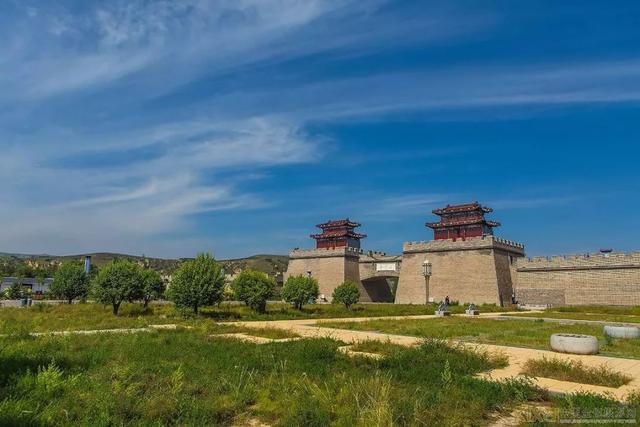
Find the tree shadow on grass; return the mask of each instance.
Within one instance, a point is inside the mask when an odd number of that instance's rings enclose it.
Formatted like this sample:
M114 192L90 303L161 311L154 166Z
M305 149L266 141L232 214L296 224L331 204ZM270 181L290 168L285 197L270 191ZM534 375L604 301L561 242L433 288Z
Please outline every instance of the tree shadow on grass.
M199 315L203 317L215 320L227 321L232 320L268 320L291 319L312 317L321 310L310 308L304 308L300 311L290 307L270 308L268 306L266 312L261 313L244 306L239 306L234 309L222 308L204 308L199 311Z
M53 363L58 367L65 372L70 372L85 371L89 368L89 364L58 355L50 355L36 354L32 355L4 354L0 354L0 387L5 387L17 378L29 372L37 372L38 369L46 367Z
M209 318L215 320L239 320L245 317L243 314L238 312L229 310L211 309L201 309L198 314L202 317Z
M329 305L306 305L300 311L292 306L282 306L278 307L268 306L266 312L260 313L242 305L232 307L207 307L199 309L199 316L219 321L226 321L243 320L247 321L256 320L260 320L264 321L269 320L304 319L335 317L354 317L367 312L366 306L353 306L347 311L344 310L344 306L340 305L333 306Z

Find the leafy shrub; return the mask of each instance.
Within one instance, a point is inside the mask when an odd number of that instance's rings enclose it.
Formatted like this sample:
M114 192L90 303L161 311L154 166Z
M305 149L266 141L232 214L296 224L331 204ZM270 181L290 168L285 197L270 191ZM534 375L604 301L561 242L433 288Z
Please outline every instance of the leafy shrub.
M332 302L337 303L344 304L347 309L358 302L360 297L360 292L358 286L354 282L346 281L334 289L332 296Z
M70 386L76 381L77 376L73 376L65 378L61 369L52 362L47 367L39 367L37 373L34 374L30 373L20 378L18 383L17 388L33 394L38 398L42 400L50 400Z
M143 299L144 307L147 307L150 301L161 298L165 292L166 286L160 274L156 271L152 269L141 269L141 277L143 289Z
M246 270L238 275L230 285L237 299L244 302L248 306L261 313L265 312L267 299L272 295L276 285L275 280L264 273L256 271Z
M180 308L191 308L197 315L199 307L203 306L216 304L222 299L224 287L224 276L222 268L210 254L199 254L196 259L184 262L175 273L170 287L167 293L170 299Z
M282 295L282 288L280 287L276 287L273 292L269 299L269 300L274 301L281 301L283 300Z
M66 300L70 305L74 299L79 298L86 297L89 291L89 281L82 265L78 263L72 262L62 264L55 273L54 280L50 288L50 293L58 298Z
M290 276L287 280L282 289L282 296L285 301L292 304L297 309L301 310L304 304L309 303L315 303L319 293L319 288L317 280L311 277L299 276Z
M12 300L19 299L23 298L24 294L24 290L20 279L16 279L6 291L5 294L6 298Z
M95 299L99 302L105 304L111 304L113 308L113 314L117 315L121 304L126 301L132 301L142 299L144 290L141 269L138 265L132 262L124 260L117 260L108 264L100 270L93 280L92 287L92 292Z

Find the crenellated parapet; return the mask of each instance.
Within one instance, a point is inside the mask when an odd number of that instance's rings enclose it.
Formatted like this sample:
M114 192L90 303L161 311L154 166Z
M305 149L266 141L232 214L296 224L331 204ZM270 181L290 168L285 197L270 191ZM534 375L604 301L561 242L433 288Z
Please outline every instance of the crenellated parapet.
M407 242L403 244L403 253L438 252L486 249L500 249L520 255L524 256L524 245L516 242L492 236L482 236L463 239L433 240L429 241Z
M349 247L342 247L338 248L329 248L325 249L321 248L315 249L295 249L289 252L290 259L320 258L341 257L360 257L364 252L362 249Z
M524 250L524 244L519 243L514 241L494 236L490 236L494 241L495 243L506 246L510 248L513 248L520 249Z

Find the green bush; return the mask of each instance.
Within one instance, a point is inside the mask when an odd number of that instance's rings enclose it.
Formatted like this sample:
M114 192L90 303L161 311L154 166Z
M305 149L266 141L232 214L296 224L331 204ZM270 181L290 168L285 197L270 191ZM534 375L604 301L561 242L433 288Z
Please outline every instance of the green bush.
M62 264L55 273L53 282L50 288L51 294L58 298L66 300L70 305L74 299L86 297L89 291L89 281L82 265L75 262Z
M230 285L237 299L244 302L248 306L261 313L265 312L267 299L273 294L276 285L275 280L262 272L249 270L245 270L238 275Z
M141 277L143 288L143 299L144 307L147 307L150 301L156 299L160 299L165 292L166 286L160 274L156 271L152 269L141 269Z
M222 299L224 287L224 274L221 265L209 254L200 254L193 260L184 262L175 273L170 287L167 292L169 297L175 304L178 308L191 308L197 315L199 307L203 306L216 304Z
M292 304L297 309L301 310L304 304L309 303L315 303L319 293L319 288L317 280L311 277L299 276L290 276L287 280L282 289L282 296L285 301Z
M12 300L14 300L23 298L24 294L24 290L23 288L21 279L16 279L11 285L5 292L6 298Z
M105 304L111 304L113 308L113 314L117 315L121 304L126 301L132 301L142 299L144 290L141 269L138 265L132 262L124 260L115 260L99 270L92 283L92 292L95 299L99 302Z
M332 303L344 304L347 309L358 302L360 297L360 292L358 286L354 282L346 281L334 289L332 296Z

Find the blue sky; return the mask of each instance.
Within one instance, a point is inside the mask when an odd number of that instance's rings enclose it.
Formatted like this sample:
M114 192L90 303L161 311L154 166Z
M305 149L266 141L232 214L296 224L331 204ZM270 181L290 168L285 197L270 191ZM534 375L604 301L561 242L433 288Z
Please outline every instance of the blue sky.
M424 225L434 207L477 200L495 209L492 218L503 223L498 235L525 243L528 255L579 253L609 247L619 250L640 249L640 170L640 3L632 1L485 1L451 1L317 0L49 1L7 0L0 2L0 197L1 251L66 254L106 250L177 258L208 250L223 259L261 253L285 253L293 247L309 247L315 223L346 216L362 222L366 249L400 253L403 241L428 240L432 235Z

